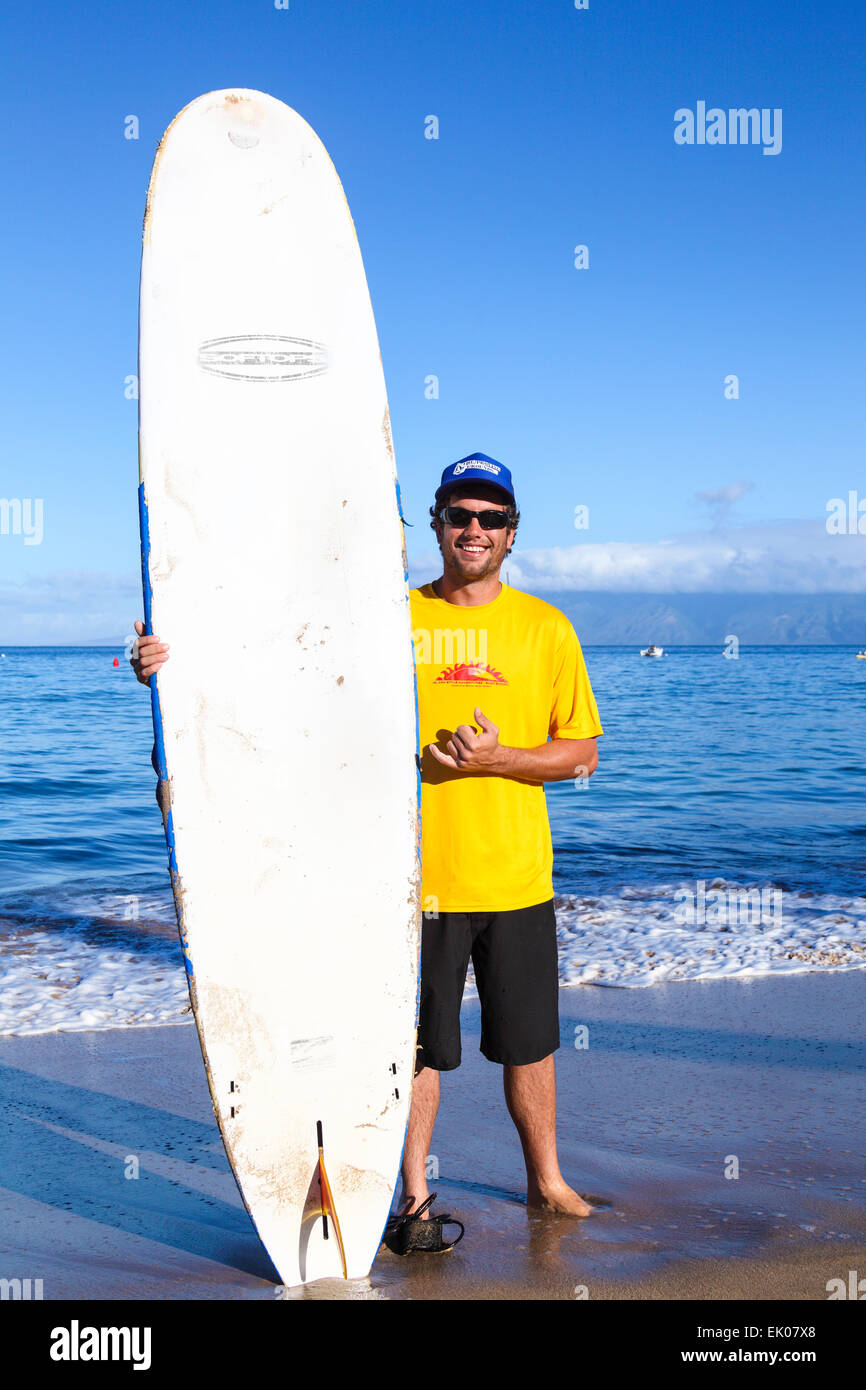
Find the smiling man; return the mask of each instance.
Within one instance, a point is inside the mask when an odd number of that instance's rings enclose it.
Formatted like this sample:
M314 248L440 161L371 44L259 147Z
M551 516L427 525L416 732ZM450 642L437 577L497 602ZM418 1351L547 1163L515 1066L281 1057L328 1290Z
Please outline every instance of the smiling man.
M409 1214L428 1201L426 1164L440 1097L439 1073L460 1066L460 1007L468 964L472 958L481 1003L483 1055L503 1067L506 1103L523 1144L529 1205L582 1218L593 1210L563 1178L557 1159L554 1054L559 1045L557 944L552 882L552 848L543 783L588 777L597 765L596 737L603 733L578 640L569 620L551 604L500 583L499 571L514 542L519 517L509 470L478 452L445 468L431 513L444 569L438 580L410 592L416 651L422 790L423 907L418 1062L403 1161L404 1212ZM392 1249L443 1249L442 1218L427 1210L418 1218L389 1223ZM169 659L169 646L136 622L139 642L131 664L143 684Z
M410 592L418 684L422 798L422 956L417 1070L403 1165L404 1207L410 1213L427 1199L426 1163L440 1096L439 1073L459 1067L461 1056L459 1013L468 962L471 957L481 1003L481 1052L503 1066L506 1103L523 1145L528 1205L583 1218L593 1210L564 1180L557 1159L554 1054L559 1045L557 945L552 882L552 847L543 783L590 776L597 764L596 737L603 733L576 633L567 618L551 604L500 583L499 571L513 544L519 518L509 469L477 452L446 468L430 514L444 563L442 577ZM438 1248L419 1231L418 1248Z

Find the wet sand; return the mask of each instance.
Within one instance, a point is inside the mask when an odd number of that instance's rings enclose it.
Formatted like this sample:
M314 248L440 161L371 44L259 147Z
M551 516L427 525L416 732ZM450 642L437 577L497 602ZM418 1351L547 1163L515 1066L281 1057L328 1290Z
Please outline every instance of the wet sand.
M438 1210L450 1210L467 1224L466 1239L449 1255L400 1258L382 1249L369 1280L347 1286L328 1282L282 1295L291 1298L416 1299L827 1299L827 1281L866 1271L866 1108L864 1102L866 971L679 983L635 991L584 987L560 991L562 1046L557 1058L561 1164L566 1177L598 1210L584 1221L532 1213L524 1206L521 1150L502 1098L501 1069L480 1057L478 1004L463 1006L464 1065L443 1077L443 1101L432 1147ZM278 1280L240 1201L215 1125L194 1027L180 1026L0 1038L0 1083L5 1121L0 1157L0 1278L42 1278L45 1299L279 1298ZM588 1047L575 1048L575 1028L586 1027Z

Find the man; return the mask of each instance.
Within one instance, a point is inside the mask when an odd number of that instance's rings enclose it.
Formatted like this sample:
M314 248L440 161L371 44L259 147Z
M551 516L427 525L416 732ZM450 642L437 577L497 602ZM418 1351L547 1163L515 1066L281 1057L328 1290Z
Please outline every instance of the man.
M498 571L514 543L519 517L509 470L478 452L446 468L430 514L444 562L441 578L410 593L417 671L422 793L422 946L418 1060L403 1162L404 1211L410 1214L429 1201L425 1171L440 1096L439 1073L460 1064L460 1005L470 956L473 961L482 1014L481 1050L488 1059L503 1065L505 1098L524 1150L528 1205L583 1218L593 1210L565 1181L557 1160L554 1056L559 1045L557 945L552 883L552 850L543 783L590 776L597 764L596 738L602 731L578 640L565 615L548 603L501 584ZM138 653L131 663L143 684L167 661L170 647L137 623ZM426 1209L420 1219L437 1219Z
M552 605L500 583L500 567L513 545L519 518L509 470L480 452L446 467L430 514L444 564L440 579L411 591L422 755L422 948L418 1061L403 1163L404 1210L411 1213L427 1200L426 1163L440 1096L439 1074L460 1064L459 1012L468 962L472 957L481 1006L481 1052L503 1066L506 1103L520 1136L526 1167L528 1205L584 1218L593 1210L566 1182L557 1162L554 1054L559 1045L557 944L552 882L552 849L543 783L590 776L597 764L596 738L602 730L578 640L568 619Z

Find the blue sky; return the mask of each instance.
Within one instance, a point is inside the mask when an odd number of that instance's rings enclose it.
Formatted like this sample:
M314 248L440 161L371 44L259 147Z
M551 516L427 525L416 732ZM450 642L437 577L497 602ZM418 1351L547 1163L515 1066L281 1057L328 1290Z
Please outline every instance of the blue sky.
M152 157L166 124L196 94L229 85L262 88L297 108L324 139L344 183L364 255L383 353L415 581L435 571L426 511L443 465L477 448L511 466L523 515L514 577L540 589L565 576L568 586L656 588L866 588L865 539L826 537L826 502L866 486L863 461L864 345L862 56L866 18L851 4L761 3L591 3L578 11L571 0L467 0L463 3L293 0L285 11L264 0L39 6L9 0L0 19L4 55L3 223L2 497L43 499L43 542L26 547L22 535L0 535L0 641L70 641L122 634L139 611L135 402L124 399L124 378L135 370L141 218ZM783 109L781 153L765 156L760 145L677 146L673 112L697 105ZM574 531L576 505L589 506L589 530ZM724 399L727 374L740 377L740 399ZM575 245L589 246L589 269L574 269ZM438 116L439 140L424 139L425 117ZM140 139L124 139L126 116L138 116ZM425 378L439 377L439 399L425 399ZM729 489L730 503L695 496ZM749 555L748 576L728 558Z

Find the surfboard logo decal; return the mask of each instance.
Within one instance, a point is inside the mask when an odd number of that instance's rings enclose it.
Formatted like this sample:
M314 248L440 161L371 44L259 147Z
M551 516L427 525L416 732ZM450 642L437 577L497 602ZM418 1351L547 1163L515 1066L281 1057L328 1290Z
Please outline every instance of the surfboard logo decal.
M198 364L204 370L212 374L232 379L262 382L282 382L303 379L324 373L328 366L327 351L324 345L312 340L279 335L257 335L252 334L225 337L208 340L201 344L198 351Z

